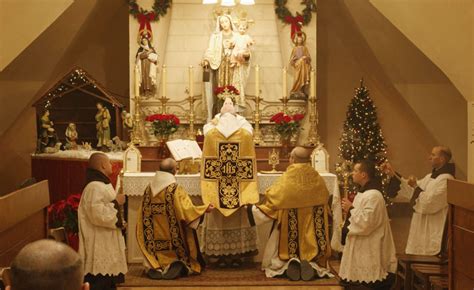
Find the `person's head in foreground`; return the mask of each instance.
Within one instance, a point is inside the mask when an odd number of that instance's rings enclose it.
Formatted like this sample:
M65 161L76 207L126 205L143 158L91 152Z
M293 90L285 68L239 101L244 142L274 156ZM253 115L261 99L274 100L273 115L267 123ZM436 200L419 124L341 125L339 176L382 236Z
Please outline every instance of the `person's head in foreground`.
M7 286L5 290L89 290L89 283L83 283L83 266L82 261L78 253L68 246L53 240L39 240L26 245L18 254L14 259L11 265L11 285Z

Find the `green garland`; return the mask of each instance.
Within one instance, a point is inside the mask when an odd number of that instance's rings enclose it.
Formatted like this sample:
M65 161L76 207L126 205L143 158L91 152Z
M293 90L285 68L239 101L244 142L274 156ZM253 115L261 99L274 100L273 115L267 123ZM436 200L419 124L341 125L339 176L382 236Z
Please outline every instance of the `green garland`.
M288 18L294 18L300 14L303 18L303 25L305 25L309 24L312 18L312 13L316 13L316 5L315 0L302 0L301 4L305 5L305 7L302 12L303 13L296 12L296 16L293 16L293 15L286 6L287 2L287 0L275 0L275 12L280 20L285 23L287 24L291 24L292 23L288 21Z
M148 15L152 13L154 17L153 16L152 21L157 21L161 17L165 16L167 14L167 10L171 7L171 4L172 0L155 0L153 6L153 11L146 10L139 6L137 2L137 0L127 0L129 7L129 13L135 17L133 18L138 18L139 15Z

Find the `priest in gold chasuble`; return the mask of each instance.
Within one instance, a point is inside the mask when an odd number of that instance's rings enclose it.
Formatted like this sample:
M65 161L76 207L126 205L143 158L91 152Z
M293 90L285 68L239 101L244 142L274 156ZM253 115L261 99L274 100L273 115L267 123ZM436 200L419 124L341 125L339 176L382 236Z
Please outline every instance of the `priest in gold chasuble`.
M274 222L271 234L266 246L262 262L262 268L265 272L267 277L273 277L282 275L286 273L290 280L310 280L316 277L332 276L326 268L326 262L331 253L328 228L328 203L329 193L323 179L310 163L310 152L302 147L296 147L290 154L290 164L285 173L265 192L265 200L257 206L249 206L250 217L257 225L269 222Z
M201 174L201 190L203 202L213 204L216 209L205 217L204 226L202 231L201 248L204 253L209 256L220 257L226 256L228 263L232 263L232 259L236 260L245 255L255 254L257 249L256 238L256 228L250 224L246 212L241 206L257 203L259 199L257 181L255 150L252 133L252 125L241 116L236 114L231 99L226 99L222 108L221 113L216 115L215 119L204 127L205 137L204 141Z
M202 217L208 208L208 205L194 206L189 196L181 186L177 185L174 172L158 171L154 179L146 189L142 205L138 212L137 225L137 238L139 246L145 258L145 266L149 269L148 274L150 278L159 279L173 279L183 271L190 273L200 273L203 262L199 249L197 237L195 230L201 221L200 217ZM173 274L172 263L180 262L182 269ZM162 163L171 159L166 159Z

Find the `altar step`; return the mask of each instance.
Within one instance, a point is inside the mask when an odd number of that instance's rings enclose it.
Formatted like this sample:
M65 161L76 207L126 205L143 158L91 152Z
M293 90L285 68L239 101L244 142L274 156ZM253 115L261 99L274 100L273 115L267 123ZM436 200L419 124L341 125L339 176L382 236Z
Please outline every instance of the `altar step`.
M129 264L129 271L125 277L125 283L119 285L117 290L140 290L163 289L193 289L218 290L223 289L230 290L267 289L271 286L271 290L284 290L289 289L293 290L297 289L302 290L317 289L338 290L343 289L339 284L337 280L333 278L315 280L306 282L302 281L291 281L281 278L267 278L260 269L260 263L248 263L239 268L218 268L208 267L199 275L180 278L176 280L151 280L144 275L144 267L140 264Z

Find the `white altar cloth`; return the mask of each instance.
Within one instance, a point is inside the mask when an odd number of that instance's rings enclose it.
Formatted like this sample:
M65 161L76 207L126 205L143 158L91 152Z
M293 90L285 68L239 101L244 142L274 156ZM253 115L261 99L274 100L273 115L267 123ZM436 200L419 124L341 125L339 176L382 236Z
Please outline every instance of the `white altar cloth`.
M127 237L128 259L128 263L140 263L144 260L136 239L136 233L137 213L142 202L142 197L147 186L155 175L155 172L142 172L140 173L125 173L123 177L123 193L128 196L128 220ZM190 196L201 197L200 174L194 174L192 175L176 175L177 182L187 191ZM338 184L336 175L329 173L320 173L324 180L331 195L333 195L333 205L335 200L340 200ZM263 195L265 191L282 173L272 174L266 174L258 173L257 179L258 181L259 193ZM256 261L260 261L266 244L265 243L268 238L271 225L257 227L259 242L258 249L260 254L256 257ZM335 223L335 225L339 225L339 222ZM120 184L119 179L116 183ZM337 226L332 228L338 228Z

